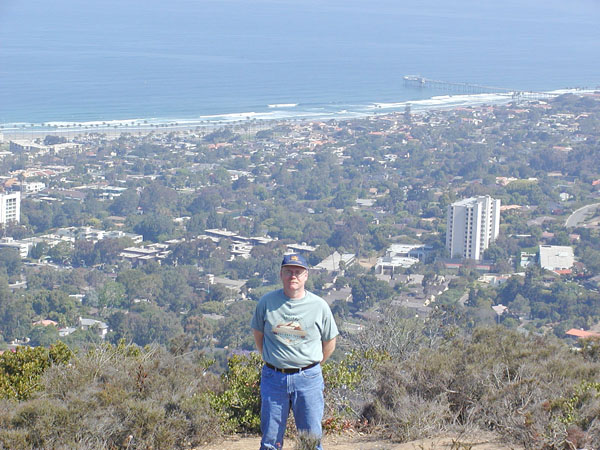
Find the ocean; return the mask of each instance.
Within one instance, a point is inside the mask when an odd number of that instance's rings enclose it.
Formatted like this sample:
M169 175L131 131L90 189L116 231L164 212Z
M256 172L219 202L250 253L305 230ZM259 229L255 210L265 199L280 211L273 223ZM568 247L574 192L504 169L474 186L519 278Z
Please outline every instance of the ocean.
M80 124L103 126L119 123L222 123L252 119L290 119L352 117L404 109L408 103L414 109L511 100L506 91L550 91L568 88L596 88L600 83L600 2L596 0L473 0L404 2L396 0L181 0L87 0L0 0L0 130ZM469 91L448 85L442 88L405 85L404 75L419 75L433 80L499 88Z

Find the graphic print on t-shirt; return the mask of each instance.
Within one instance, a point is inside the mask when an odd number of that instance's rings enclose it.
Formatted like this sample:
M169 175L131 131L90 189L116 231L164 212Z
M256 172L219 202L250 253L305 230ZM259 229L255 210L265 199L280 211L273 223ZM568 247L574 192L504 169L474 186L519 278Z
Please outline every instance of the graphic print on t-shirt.
M303 340L306 339L307 333L302 327L300 323L297 318L291 317L285 317L286 321L275 326L272 329L273 334L277 336L278 339L287 344L292 344L299 343Z

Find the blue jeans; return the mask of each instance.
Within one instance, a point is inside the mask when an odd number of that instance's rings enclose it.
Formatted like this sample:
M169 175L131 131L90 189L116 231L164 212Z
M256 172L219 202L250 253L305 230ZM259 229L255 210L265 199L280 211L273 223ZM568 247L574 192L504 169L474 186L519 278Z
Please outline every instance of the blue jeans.
M283 439L290 407L293 411L298 431L307 433L317 438L319 442L317 449L322 450L320 442L322 434L322 420L324 409L324 399L323 394L324 386L322 373L320 364L309 369L293 374L284 374L264 366L262 370L260 390L261 394L261 429L262 433L261 450L280 450L283 446Z

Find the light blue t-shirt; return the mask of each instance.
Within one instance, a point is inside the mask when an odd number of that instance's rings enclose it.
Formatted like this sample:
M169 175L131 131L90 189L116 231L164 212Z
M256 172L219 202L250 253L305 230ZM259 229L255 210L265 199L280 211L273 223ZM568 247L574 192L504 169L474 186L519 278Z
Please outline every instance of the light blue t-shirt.
M320 297L306 290L305 297L298 299L291 299L284 294L283 289L279 289L263 296L259 301L250 326L264 334L262 356L264 361L278 368L301 368L323 359L322 342L331 340L338 335L338 330L328 304Z

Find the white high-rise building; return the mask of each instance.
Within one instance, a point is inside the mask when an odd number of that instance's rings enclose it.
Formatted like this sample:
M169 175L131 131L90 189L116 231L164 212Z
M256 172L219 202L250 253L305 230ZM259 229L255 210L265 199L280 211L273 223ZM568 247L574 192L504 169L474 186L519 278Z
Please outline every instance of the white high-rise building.
M5 224L12 222L20 223L20 212L21 194L17 191L18 192L4 193L0 193L0 224L4 225Z
M465 199L451 204L448 208L447 219L446 246L452 258L460 258L477 260L481 259L483 251L489 247L490 243L496 239L499 233L500 211L500 199L494 199L489 196L482 196Z

